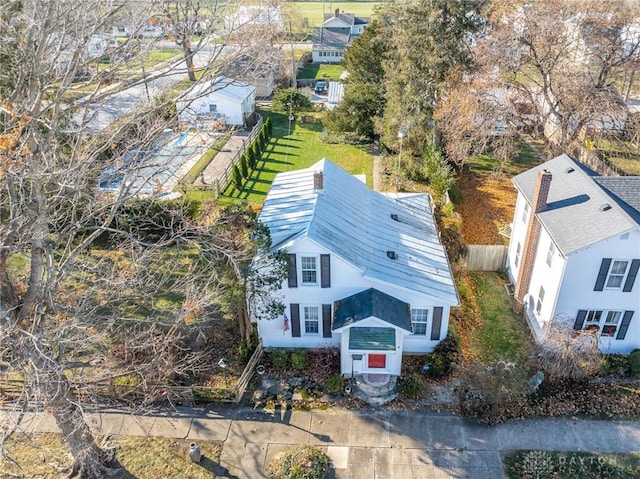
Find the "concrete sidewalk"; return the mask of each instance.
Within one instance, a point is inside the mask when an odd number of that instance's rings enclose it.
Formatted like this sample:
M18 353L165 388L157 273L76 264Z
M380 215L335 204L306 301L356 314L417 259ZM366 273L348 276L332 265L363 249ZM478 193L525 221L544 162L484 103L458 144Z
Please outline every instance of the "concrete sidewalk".
M153 415L139 416L110 411L87 415L91 424L98 433L178 438L192 440L222 441L224 445L220 464L228 477L251 478L265 477L262 471L275 455L299 444L312 444L321 447L332 460L333 469L331 477L361 479L430 479L455 477L473 479L504 478L500 451L516 449L609 452L640 452L640 422L546 419L516 421L492 427L482 426L447 411L422 410L418 411L356 411L342 410L320 411L280 411L270 414L249 409L207 410L181 408L175 411ZM20 427L26 431L59 432L51 415L44 414L27 414ZM8 412L0 412L0 424L13 418Z

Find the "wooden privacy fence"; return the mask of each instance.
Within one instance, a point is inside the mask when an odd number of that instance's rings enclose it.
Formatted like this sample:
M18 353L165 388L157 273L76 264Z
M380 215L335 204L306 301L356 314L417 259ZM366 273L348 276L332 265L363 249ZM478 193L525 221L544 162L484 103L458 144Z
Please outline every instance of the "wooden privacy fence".
M71 382L72 391L76 397L103 404L122 403L150 405L158 405L165 402L187 404L217 402L239 403L258 364L263 355L264 350L261 343L259 343L235 386L231 387L181 386L150 384L124 385L115 384L114 380L108 381L98 381L84 384ZM13 380L0 380L0 401L14 402L23 391L24 381L12 379Z
M248 147L252 146L254 140L259 133L264 120L261 115L257 114L258 119L256 124L244 142L242 146L236 153L221 175L213 182L216 190L216 195L218 195L225 190L231 180L233 168L238 162Z
M465 261L467 265L467 269L473 271L497 271L505 267L507 255L508 246L500 245L467 245L467 253L465 257Z

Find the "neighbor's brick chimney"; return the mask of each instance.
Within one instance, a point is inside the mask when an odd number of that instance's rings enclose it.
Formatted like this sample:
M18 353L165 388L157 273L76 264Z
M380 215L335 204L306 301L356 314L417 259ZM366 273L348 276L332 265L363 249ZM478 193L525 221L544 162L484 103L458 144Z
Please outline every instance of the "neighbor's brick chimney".
M314 191L322 191L323 189L323 173L324 172L320 171L314 173L313 178Z
M517 312L522 312L524 299L529 287L531 276L541 225L537 215L539 213L545 211L552 178L551 172L545 170L539 170L535 190L522 253L521 262L515 286L514 296L515 302L514 306Z
M336 18L339 17L340 11L338 7L335 11L335 16Z

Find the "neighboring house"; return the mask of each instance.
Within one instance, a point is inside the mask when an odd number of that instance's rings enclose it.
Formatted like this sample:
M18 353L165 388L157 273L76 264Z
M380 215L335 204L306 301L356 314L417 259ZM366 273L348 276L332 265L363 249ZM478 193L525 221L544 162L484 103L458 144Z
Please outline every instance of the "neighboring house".
M259 220L270 229L274 250L286 250L289 260L288 279L283 282L280 292L286 306L284 315L272 320L253 318L265 347L308 348L341 348L341 373L348 376L369 373L400 375L403 353L428 353L447 335L449 308L459 304L448 260L433 219L430 197L425 194L382 194L370 190L363 181L349 174L326 158L306 169L282 173L276 176L259 215Z
M234 78L241 82L248 83L256 88L255 97L260 98L265 98L271 96L275 88L276 80L276 73L280 70L281 64L281 52L275 48L261 48L260 50L253 51L225 67L224 72L225 76Z
M284 20L282 11L279 6L271 5L242 5L237 8L236 14L226 18L225 23L228 31L234 31L249 26L255 26L263 28L268 28L275 32L282 32L284 28Z
M577 330L590 329L598 331L600 351L607 353L627 353L640 347L640 280L636 281L640 264L640 177L603 177L566 155L561 155L513 178L518 194L507 259L508 273L515 287L514 300L523 310L536 341L543 342L551 320L562 321Z
M223 122L227 125L241 126L245 125L248 119L255 112L255 87L246 83L222 76L212 80L198 84L181 99L177 103L178 116L181 123L192 123L200 121L215 120Z
M312 44L312 61L316 63L340 63L346 50L353 40L362 34L365 28L370 22L370 17L357 17L353 14L349 13L340 13L339 9L336 9L334 14L325 14L323 26L313 27Z

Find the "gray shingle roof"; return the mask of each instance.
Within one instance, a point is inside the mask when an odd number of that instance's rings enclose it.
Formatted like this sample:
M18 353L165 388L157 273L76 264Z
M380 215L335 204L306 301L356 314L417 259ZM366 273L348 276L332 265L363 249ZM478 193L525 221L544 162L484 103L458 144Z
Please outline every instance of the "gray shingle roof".
M312 37L313 49L327 51L334 50L344 50L345 46L349 44L350 40L350 28L336 28L314 27Z
M369 189L366 185L327 159L323 159L309 168L277 174L260 212L259 219L269 227L275 248L288 248L294 239L305 236L348 262L361 271L364 277L380 281L425 294L442 304L457 305L458 300L448 260L434 223L429 196L424 194L380 194ZM324 187L322 192L313 191L313 174L323 171ZM389 259L389 251L395 252L398 259ZM397 216L398 220L392 219L392 214Z
M614 199L640 224L640 176L620 176L616 177L597 177L593 179L608 192L610 196Z
M332 328L334 330L347 326L352 326L360 321L373 316L389 323L393 325L411 332L412 326L410 312L410 305L374 288L370 288L366 290L334 302L334 314Z
M545 169L551 172L552 178L546 210L538 214L541 222L561 252L566 255L587 247L607 238L623 233L639 226L638 222L604 189L598 185L604 179L585 166L564 154L514 177L513 182L529 203L532 204L537 175L539 170ZM606 209L605 204L612 207Z

